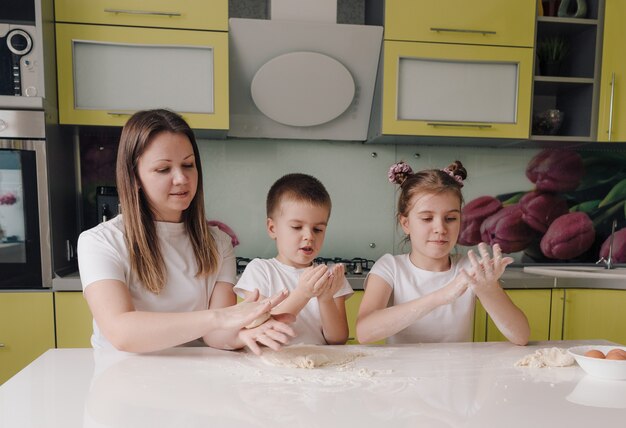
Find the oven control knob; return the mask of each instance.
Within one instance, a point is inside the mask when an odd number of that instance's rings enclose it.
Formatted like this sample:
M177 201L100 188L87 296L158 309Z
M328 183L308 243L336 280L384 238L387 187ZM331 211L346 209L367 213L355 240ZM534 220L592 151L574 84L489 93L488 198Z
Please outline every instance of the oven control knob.
M36 87L32 86L28 86L30 87L25 88L24 92L26 97L33 97L37 95L37 91Z
M7 35L6 42L9 49L13 54L20 56L26 55L31 50L32 46L32 40L29 34L22 30L18 29L12 31Z

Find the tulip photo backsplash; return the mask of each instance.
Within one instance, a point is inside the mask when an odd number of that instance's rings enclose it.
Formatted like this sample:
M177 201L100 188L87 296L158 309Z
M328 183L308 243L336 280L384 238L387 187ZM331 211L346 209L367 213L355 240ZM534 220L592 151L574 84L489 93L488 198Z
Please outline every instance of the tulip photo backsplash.
M459 243L464 246L472 246L482 242L500 245L504 252L511 254L516 253L516 262L525 264L542 263L595 263L602 257L607 258L613 219L616 223L612 256L615 263L626 263L626 154L617 152L596 152L559 150L542 150L528 162L525 172L529 186L510 193L495 195L485 195L467 201L463 209L463 219Z

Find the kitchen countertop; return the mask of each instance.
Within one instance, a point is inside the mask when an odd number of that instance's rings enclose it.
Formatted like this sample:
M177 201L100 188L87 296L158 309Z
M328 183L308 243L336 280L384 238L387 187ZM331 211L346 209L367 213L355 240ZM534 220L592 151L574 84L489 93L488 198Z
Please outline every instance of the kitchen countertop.
M612 278L602 279L576 278L557 278L525 273L522 267L508 267L502 278L502 284L505 289L538 289L561 288L588 288L617 289L626 290L626 280ZM75 273L64 277L55 277L52 282L53 291L82 291L79 274ZM348 281L354 290L363 290L363 285L366 275L347 275Z
M203 348L176 348L144 355L86 349L51 349L0 387L0 427L14 428L135 427L273 426L278 427L360 426L497 427L560 427L623 426L626 415L626 381L606 381L587 376L579 366L535 369L513 367L516 360L541 348L555 346L565 348L582 344L608 344L604 341L565 341L561 342L536 342L522 348L505 342L428 344L397 346L357 346L331 347L366 354L348 365L306 369L272 367L252 354Z

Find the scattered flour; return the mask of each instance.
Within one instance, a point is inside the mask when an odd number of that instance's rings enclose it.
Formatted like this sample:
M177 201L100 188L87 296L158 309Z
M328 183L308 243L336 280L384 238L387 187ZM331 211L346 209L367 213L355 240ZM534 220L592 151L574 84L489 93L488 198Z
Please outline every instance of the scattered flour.
M554 347L552 348L543 348L536 351L532 354L528 354L519 360L514 364L517 367L541 368L546 367L564 367L573 365L575 361L573 357L567 353L567 350L560 348Z
M280 351L264 350L261 358L266 364L277 367L300 368L312 369L325 366L339 366L347 364L360 357L365 356L364 353L352 350L348 346L345 349L331 348L325 346L307 345L293 345L295 346L284 347Z

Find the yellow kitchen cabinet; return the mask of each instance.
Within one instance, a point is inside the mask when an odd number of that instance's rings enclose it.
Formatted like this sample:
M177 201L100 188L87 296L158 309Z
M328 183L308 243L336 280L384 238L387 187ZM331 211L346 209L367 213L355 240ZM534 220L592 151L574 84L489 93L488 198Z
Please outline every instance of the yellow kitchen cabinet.
M166 108L179 112L194 129L228 130L229 125L228 88L228 33L222 32L69 24L56 24L56 35L60 124L122 126L131 114L141 109Z
M536 51L537 55L533 88L533 116L535 120L532 128L531 139L541 141L559 141L568 142L595 141L598 130L598 100L600 88L600 71L603 7L603 0L588 0L586 16L579 18L552 16L538 16L536 27ZM551 110L559 110L562 120L548 119L555 116ZM559 123L556 128L551 124L555 122Z
M381 135L446 137L499 138L513 138L524 139L529 138L532 83L533 49L528 48L385 41L382 100L382 118Z
M385 5L385 40L394 40L487 45L532 47L534 43L534 31L536 4L535 0L469 0L446 0L445 2L406 0L386 0Z
M57 348L91 348L90 340L92 332L92 315L88 306L83 296L82 292L71 291L69 292L54 292L54 298L56 329L56 338Z
M350 298L345 301L347 318L348 322L349 329L349 333L348 344L357 344L359 343L356 338L356 321L358 314L359 307L363 297L365 291L359 290L355 290L354 294Z
M565 294L563 318L563 340L603 339L626 345L626 310L626 290L584 289L566 289Z
M0 294L0 384L3 383L46 351L55 347L55 338L52 292L6 292Z
M207 30L228 31L228 0L179 0L175 2L167 0L55 0L55 18L57 22L83 23L113 25Z
M537 341L550 339L551 303L552 296L551 290L543 289L513 289L505 291L516 306L522 310L528 319L530 327L530 340ZM507 340L504 335L500 332L491 318L487 317L487 322L486 333L487 341L503 341Z
M356 338L356 322L360 305L364 295L364 290L355 290L353 295L345 301L347 318L349 329L349 336L347 344L360 344ZM373 344L384 344L386 340L381 340L376 342L373 342Z
M598 131L597 140L605 142L626 142L626 58L623 53L623 48L626 43L626 27L623 22L626 15L626 3L622 0L606 0L605 7L602 56Z

